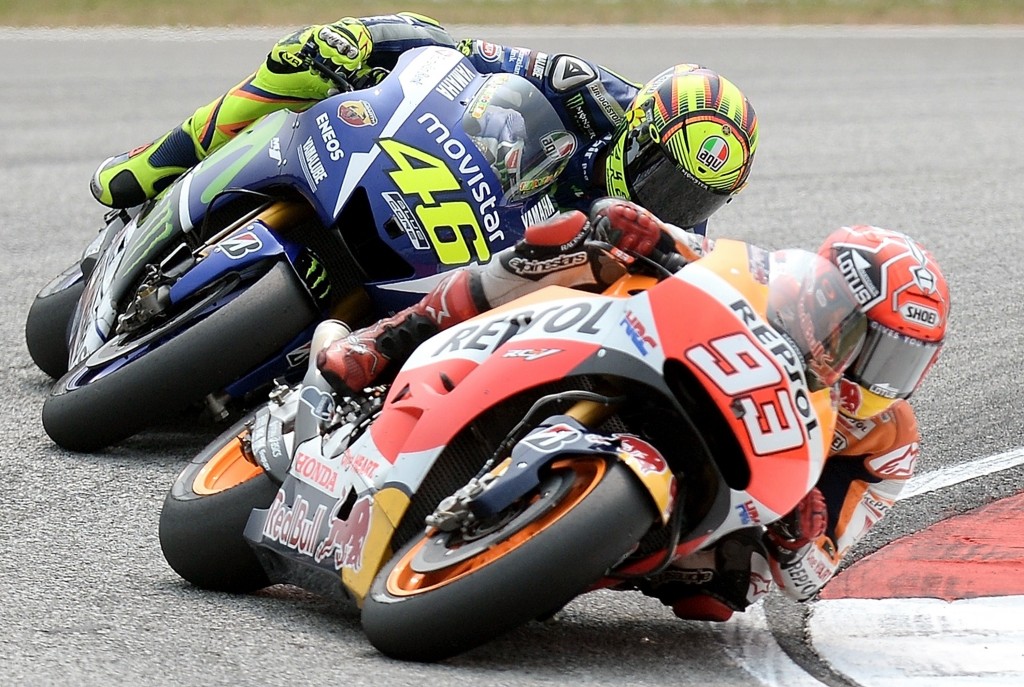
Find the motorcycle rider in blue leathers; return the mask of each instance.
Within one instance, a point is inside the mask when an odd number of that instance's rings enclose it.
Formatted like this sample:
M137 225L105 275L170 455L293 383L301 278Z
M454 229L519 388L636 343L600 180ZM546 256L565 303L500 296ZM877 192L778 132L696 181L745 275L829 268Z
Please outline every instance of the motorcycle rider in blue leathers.
M703 234L707 218L745 186L758 140L758 121L753 109L736 86L714 72L689 63L671 67L641 86L581 57L501 46L472 38L458 42L434 20L414 13L340 19L337 23L302 28L280 40L253 74L152 142L103 161L92 178L91 192L102 205L127 209L157 195L177 178L262 116L281 109L303 110L332 94L336 88L303 60L306 44L315 45L318 60L338 72L357 88L375 85L408 49L426 46L456 47L481 73L513 73L530 81L546 96L577 144L549 194L558 210L587 209L594 199L608 195L633 200L665 221Z
M435 20L412 12L341 20L303 28L279 40L256 71L217 99L199 108L180 125L147 144L103 161L92 178L91 191L100 204L128 209L158 195L177 178L260 118L284 108L301 111L333 94L337 88L304 60L308 46L315 46L316 60L342 75L355 89L371 87L385 77L405 51L424 46L455 47L482 73L511 73L528 80L546 96L574 140L569 160L547 193L557 210L590 212L593 201L607 196L633 201L650 212L637 213L632 202L608 207L620 247L650 249L661 237L661 221L686 229L699 245L708 217L745 187L758 142L758 117L741 91L727 79L696 64L681 64L666 69L645 84L634 83L582 57L498 45L471 38L458 42ZM363 350L363 358L349 356L345 350L334 350L336 365L350 358L367 364L354 371L354 379L371 379L379 372L375 362L399 358L447 322L438 322L429 311L437 298L463 305L453 322L475 314L488 294L469 294L468 272L458 271L418 304L351 336L347 345ZM758 537L745 535L722 542L717 566L722 573L709 583L644 589L685 618L722 620L751 602L747 581L755 570L768 575L765 551ZM580 226L557 219L527 234L512 252L488 267L495 280L519 279L511 258L542 266L546 255L566 253L585 237ZM490 162L501 163L512 152L519 131L512 111L504 121L483 121L475 139ZM543 273L534 271L532 279L546 279Z

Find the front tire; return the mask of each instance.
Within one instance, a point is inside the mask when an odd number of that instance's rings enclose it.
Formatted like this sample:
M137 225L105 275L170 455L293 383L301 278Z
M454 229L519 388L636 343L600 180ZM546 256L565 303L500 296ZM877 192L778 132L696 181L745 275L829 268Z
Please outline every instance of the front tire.
M26 345L31 358L38 368L52 378L57 379L67 372L69 353L68 340L69 326L78 302L84 290L85 282L79 263L74 263L40 290L30 307L26 320L25 331Z
M287 263L279 263L236 298L203 320L164 323L169 339L140 356L103 375L81 382L84 375L91 374L90 361L104 361L96 364L95 370L113 361L119 362L115 341L107 344L56 382L42 408L43 426L55 444L74 451L95 451L123 439L156 422L160 418L180 411L208 394L220 390L264 362L319 318L319 313ZM175 326L185 329L176 334Z
M233 593L247 593L270 585L270 581L252 549L242 535L252 509L269 507L279 488L262 469L248 461L242 450L239 437L246 431L245 422L252 418L251 414L220 436L187 465L177 478L166 498L160 515L159 536L164 557L175 572L189 583L204 589Z
M476 647L521 624L552 613L573 599L624 557L657 519L649 497L632 473L620 463L589 457L556 461L530 502L519 504L518 512L507 514L498 529L471 540L454 541L459 536L432 531L407 543L377 575L363 604L362 623L370 642L385 655L404 660L438 661ZM447 558L459 559L448 565Z

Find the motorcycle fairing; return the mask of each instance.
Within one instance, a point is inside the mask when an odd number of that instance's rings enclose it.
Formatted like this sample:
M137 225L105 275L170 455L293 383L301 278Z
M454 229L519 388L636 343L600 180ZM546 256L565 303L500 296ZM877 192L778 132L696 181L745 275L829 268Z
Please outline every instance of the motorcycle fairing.
M118 304L108 295L115 276L114 266L123 254L123 247L130 242L133 234L138 228L137 217L126 224L111 225L103 230L115 232L108 249L100 254L86 281L83 291L75 308L69 331L69 368L74 366L105 342L116 321Z
M143 271L162 251L180 241L183 233L200 228L207 214L236 188L259 192L274 186L289 186L303 194L317 211L325 226L332 226L356 187L395 189L380 164L369 166L381 152L376 143L382 134L395 135L413 112L436 106L450 118L452 135L460 135L463 146L471 144L457 125L462 113L460 104L444 98L433 90L463 58L456 50L422 49L402 58L414 71L402 70L370 92L356 92L329 98L303 113L279 111L259 120L178 179L155 200L144 206L127 228L118 228L118 236L104 255L83 295L81 313L76 314L73 339L70 343L72 367L105 342L114 326L119 306L139 281ZM397 108L396 114L378 127L346 126L336 113L346 98L380 98L379 112L386 112L388 106ZM391 238L383 226L376 226L379 236L413 264L417 275L437 272L436 258L408 249L408 237ZM504 211L518 222L504 235L499 233L490 254L511 243L522 231L521 209ZM320 160L338 158L317 171L325 178L311 185L309 166L314 158ZM370 193L375 215L387 219L385 199ZM418 140L443 150L433 138L420 131ZM350 164L366 166L357 178L348 172ZM493 170L483 164L482 174L494 176ZM327 143L339 143L329 151L322 147ZM339 128L346 127L342 136L335 136Z
M73 321L69 361L72 368L107 341L116 322L119 307L141 278L147 266L168 248L181 241L183 232L191 231L198 216L188 211L190 199L196 196L207 198L204 209L241 169L259 170L265 183L276 173L260 165L245 167L266 148L267 143L280 131L288 117L287 113L279 112L268 116L257 125L245 131L180 178L155 200L148 203L124 228L116 229L117 234L102 254L90 277Z
M732 249L727 241L717 261L700 261L645 291L625 298L589 294L553 287L445 330L418 348L400 371L375 422L338 457L328 458L318 437L303 445L271 509L254 511L245 534L258 547L272 549L301 565L340 576L347 590L359 600L365 597L376 571L391 553L391 538L427 473L457 433L480 414L480 398L491 405L546 382L586 373L625 374L642 381L660 379L666 360L676 360L705 376L707 368L691 361L692 353L712 339L737 335L750 338L750 325L729 305L742 302L751 309L764 308L762 294L741 244ZM803 498L799 488L816 479L823 457L803 434L800 444L778 454L757 454L744 445L754 476L748 490L730 489L723 481L714 506L682 546L689 551L735 529L776 519ZM746 392L792 398L807 386L801 375L787 379L780 373L776 382ZM746 428L742 418L732 417L734 396L720 390L712 394L716 404L738 433ZM779 354L755 341L768 365L784 370ZM795 481L795 488L761 476L776 469ZM674 396L663 381L650 382L670 404ZM676 316L680 303L687 303L687 318ZM769 492L780 487L781 497Z
M377 237L409 265L409 273L401 279L381 279L379 275L368 275L370 284L428 277L438 273L438 262L448 268L475 262L487 262L494 253L513 243L523 232L522 207L502 206L499 180L460 124L467 100L489 77L479 75L459 51L433 46L404 53L390 76L373 88L333 96L292 117L290 140L280 142L279 181L297 189L309 200L325 227L344 219L346 207L363 190ZM237 177L236 184L249 185L248 169L246 175Z
M694 352L706 349L706 342L737 335L760 351L760 357L775 370L759 387L726 393L707 380L717 406L736 433L752 467L752 480L745 490L733 490L731 511L736 527L772 521L791 510L816 482L823 466L835 418L828 389L810 393L797 353L763 319L767 298L766 287L753 277L744 243L724 241L707 257L644 292L623 300L597 296L560 299L564 292L552 291L554 300L480 316L435 336L415 351L392 388L387 404L398 412L384 413L369 429L382 456L395 464L392 478L402 474L407 455L420 459L441 447L475 416L480 397L494 404L536 384L573 375L621 371L661 392L667 398L673 397L660 376L667 358L680 361L700 377L708 378L707 367ZM762 314L756 328L767 344L753 337L749 323L727 304L743 303ZM419 483L410 480L405 485L414 492ZM686 317L676 315L685 302ZM765 420L757 413L777 413ZM787 442L772 441L781 433ZM737 404L745 410L737 417Z
M215 281L232 272L239 272L268 259L284 254L293 264L302 252L302 248L295 244L282 242L274 232L259 220L255 220L217 243L207 256L186 273L170 287L170 302L179 302L191 295L197 290Z
M694 286L686 295L673 296L669 289L652 289L648 293L656 312L671 312L674 304L687 302L686 317L664 318L658 322L659 338L669 349L669 357L681 361L704 382L720 411L733 428L752 468L750 485L734 496L734 508L743 521L755 524L769 522L790 511L816 483L824 465L834 427L835 415L829 389L810 392L799 353L766 322L768 287L757 276L746 244L736 241L720 240L712 253L676 274L676 281ZM746 372L761 373L744 376L728 374L744 367Z

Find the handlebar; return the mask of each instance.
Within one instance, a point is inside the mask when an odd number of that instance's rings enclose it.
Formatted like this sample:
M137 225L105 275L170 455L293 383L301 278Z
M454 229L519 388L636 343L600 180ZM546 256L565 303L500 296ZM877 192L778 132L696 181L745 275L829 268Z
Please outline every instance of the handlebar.
M310 38L303 47L300 53L304 65L317 72L335 86L343 93L354 90L352 83L342 74L336 68L326 65L314 40Z
M688 262L682 255L672 252L666 253L654 248L649 256L649 258L670 273L674 273L688 264Z
M602 251L624 265L628 271L635 272L635 265L643 265L652 269L662 277L670 276L688 264L687 260L677 253L671 252L664 252L653 248L649 255L645 256L634 252L621 249L605 241L594 239L585 241L585 246L595 248Z

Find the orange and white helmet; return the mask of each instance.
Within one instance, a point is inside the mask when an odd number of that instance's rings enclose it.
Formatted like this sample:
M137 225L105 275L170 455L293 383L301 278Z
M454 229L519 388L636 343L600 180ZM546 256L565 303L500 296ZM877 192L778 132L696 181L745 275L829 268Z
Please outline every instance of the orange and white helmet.
M840 389L840 411L851 417L865 419L884 411L898 399L908 399L916 390L938 357L944 341L950 309L948 284L933 256L913 239L902 233L872 226L841 227L830 234L818 252L837 266L851 288L868 320L868 332L860 353L845 372Z

